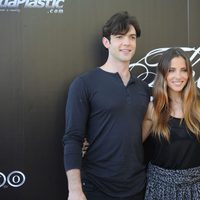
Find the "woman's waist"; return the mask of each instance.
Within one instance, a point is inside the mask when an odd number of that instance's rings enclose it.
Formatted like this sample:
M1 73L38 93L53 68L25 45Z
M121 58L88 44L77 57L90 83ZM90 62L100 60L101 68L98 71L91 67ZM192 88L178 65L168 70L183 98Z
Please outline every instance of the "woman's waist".
M163 168L153 164L149 163L147 172L147 176L153 178L151 179L155 179L157 181L161 181L161 182L169 184L169 183L180 184L188 184L198 182L200 182L200 166L192 168L184 169L169 169Z

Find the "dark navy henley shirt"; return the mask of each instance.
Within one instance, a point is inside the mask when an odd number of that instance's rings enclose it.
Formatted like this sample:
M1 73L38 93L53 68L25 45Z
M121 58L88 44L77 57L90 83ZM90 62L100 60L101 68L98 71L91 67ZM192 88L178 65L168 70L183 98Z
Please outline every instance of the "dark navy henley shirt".
M72 83L69 89L66 110L66 127L65 134L63 138L64 144L64 162L66 170L75 169L81 169L85 176L103 191L109 195L116 197L127 197L139 193L145 186L145 169L143 157L143 149L141 133L141 126L148 104L150 96L148 85L132 75L127 85L124 85L118 73L114 73L106 72L100 68L97 68L76 78ZM83 161L81 156L82 148L82 144L85 136L90 144Z

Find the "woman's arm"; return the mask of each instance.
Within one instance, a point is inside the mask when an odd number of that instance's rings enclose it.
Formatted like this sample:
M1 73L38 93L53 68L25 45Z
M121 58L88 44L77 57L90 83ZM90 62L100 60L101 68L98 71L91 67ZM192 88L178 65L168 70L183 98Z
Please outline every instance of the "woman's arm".
M144 142L150 134L152 126L152 122L153 108L153 104L151 101L148 106L147 111L144 118L142 126L142 141Z

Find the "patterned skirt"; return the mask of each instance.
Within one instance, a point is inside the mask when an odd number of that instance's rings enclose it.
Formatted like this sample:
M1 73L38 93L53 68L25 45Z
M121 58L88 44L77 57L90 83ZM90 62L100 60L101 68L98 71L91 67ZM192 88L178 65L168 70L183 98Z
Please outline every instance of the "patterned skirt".
M147 176L147 185L145 195L145 200L200 200L200 167L191 168L189 169L179 170L175 170L165 169L151 164L151 163L148 165Z

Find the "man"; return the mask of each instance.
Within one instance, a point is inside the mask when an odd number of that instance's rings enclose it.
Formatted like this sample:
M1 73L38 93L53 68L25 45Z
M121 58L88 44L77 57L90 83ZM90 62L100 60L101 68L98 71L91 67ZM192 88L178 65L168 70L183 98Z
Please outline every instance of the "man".
M145 183L145 167L143 163L143 151L141 135L141 126L148 104L150 95L147 85L132 75L129 70L130 61L135 53L136 47L136 38L140 36L140 28L135 18L130 16L127 12L121 12L114 15L107 21L103 28L103 34L102 43L108 51L108 58L105 64L86 73L76 78L72 83L69 90L66 111L66 131L63 139L64 143L64 158L65 166L68 182L69 196L67 200L142 200ZM81 158L82 150L82 146L85 136L89 143L89 147L83 159Z

